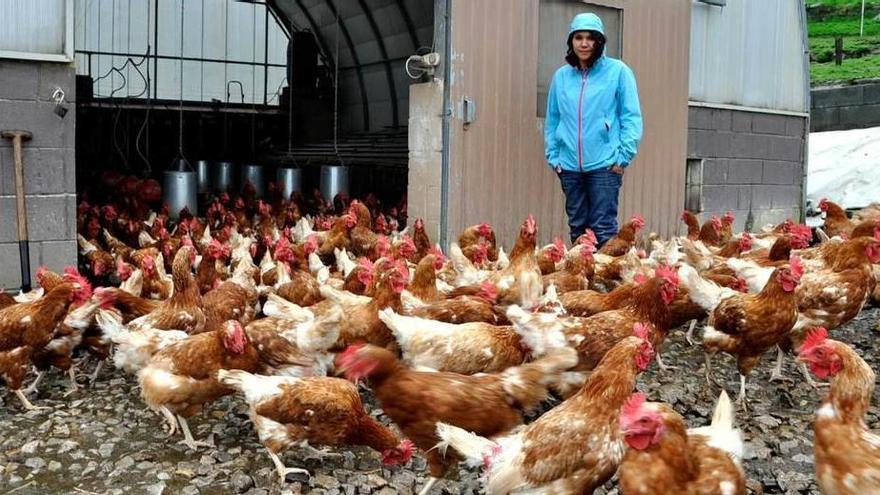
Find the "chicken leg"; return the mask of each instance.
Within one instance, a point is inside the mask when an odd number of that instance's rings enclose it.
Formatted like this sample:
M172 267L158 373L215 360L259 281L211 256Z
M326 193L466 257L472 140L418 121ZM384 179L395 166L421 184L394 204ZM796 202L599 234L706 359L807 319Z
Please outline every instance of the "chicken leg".
M42 371L38 371L37 376L32 384L22 391L25 394L30 394L38 391L37 388L38 385L43 378L46 373Z
M656 360L661 372L665 373L673 370L677 370L678 368L679 367L673 366L668 366L663 362L661 358L661 354L658 352L656 355Z
M715 385L719 385L715 379L713 373L712 374L711 361L712 355L708 352L704 352L705 362L705 375L708 387L710 387L714 384Z
M309 445L307 441L303 441L300 446L306 453L306 458L310 457L322 461L322 462L328 458L334 458L338 459L343 457L341 454L320 450L313 447Z
M781 381L794 382L791 378L782 375L782 366L784 357L784 353L781 348L777 346L777 361L775 366L771 374L770 382Z
M308 470L300 468L290 468L286 467L278 456L270 450L267 449L270 457L275 465L278 474L280 478L280 481L283 485L286 481L286 475L300 473L305 474L309 477L312 477Z
M175 417L168 408L163 406L159 411L160 411L164 418L169 429L168 433L165 437L171 437L176 433L177 429L177 422Z
M831 385L828 383L824 383L816 382L812 377L806 365L807 364L803 362L799 362L799 367L807 382L810 386L817 390L821 388L829 387Z
M686 341L692 346L696 345L695 344L693 340L693 334L697 321L696 319L690 321L690 323L687 331L685 335Z
M94 372L90 375L89 383L92 387L97 380L99 373L101 370L103 366L104 362L103 360L99 360L95 368Z
M20 389L16 389L14 392L21 402L24 408L29 411L36 410L40 410L51 409L50 407L44 406L35 406L27 399L25 395Z
M183 444L193 450L197 450L199 446L202 446L211 448L215 447L214 442L198 441L195 440L188 426L186 419L179 415L176 415L177 419L185 438L181 441L179 443Z
M66 397L79 390L76 380L76 371L75 366L72 365L68 370L68 376L70 380L69 390L62 396Z
M742 408L744 412L748 412L748 405L746 397L746 376L740 373L740 391L738 397L736 401Z

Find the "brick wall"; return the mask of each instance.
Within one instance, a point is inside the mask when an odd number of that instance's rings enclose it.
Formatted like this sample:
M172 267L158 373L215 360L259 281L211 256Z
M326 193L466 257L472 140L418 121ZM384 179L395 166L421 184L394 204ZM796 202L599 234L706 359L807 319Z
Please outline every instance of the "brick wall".
M789 218L799 219L801 212L801 199L803 183L805 118L801 117L698 107L689 107L688 159L702 159L702 170L691 170L689 180L697 187L690 189L701 196L702 218L732 210L737 216L735 227L738 231L747 227L754 229Z
M37 267L43 264L56 271L76 262L75 223L75 110L73 102L75 94L75 67L67 64L0 60L0 129L23 129L33 133L33 139L24 144L23 155L28 222L31 275L35 274ZM20 273L12 147L10 141L3 139L0 143L0 261L0 288L17 288L20 284ZM50 98L57 87L62 88L66 95L68 112L63 120L53 112L54 104Z
M815 132L864 128L880 125L880 82L834 88L819 88L811 90L811 131Z

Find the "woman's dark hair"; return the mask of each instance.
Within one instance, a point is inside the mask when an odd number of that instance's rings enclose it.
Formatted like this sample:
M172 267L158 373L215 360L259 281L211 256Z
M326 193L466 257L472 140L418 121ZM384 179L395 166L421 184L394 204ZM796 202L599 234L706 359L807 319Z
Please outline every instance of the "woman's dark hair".
M602 55L604 51L606 40L603 34L597 31L589 30L587 32L591 38L596 42L595 48L591 56L587 61L587 67L591 68ZM579 59L573 49L573 37L577 31L569 35L567 42L567 51L565 59L568 64L575 68L580 68Z

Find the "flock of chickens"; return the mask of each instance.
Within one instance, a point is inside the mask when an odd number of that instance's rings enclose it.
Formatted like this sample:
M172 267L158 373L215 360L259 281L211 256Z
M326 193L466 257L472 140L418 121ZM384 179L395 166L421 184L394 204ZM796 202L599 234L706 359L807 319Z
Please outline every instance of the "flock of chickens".
M870 207L850 219L838 205L824 199L825 225L815 233L791 220L755 233L732 233L732 214L701 223L685 210L686 235L664 240L654 234L638 239L645 220L636 215L599 250L590 231L569 248L560 240L541 248L535 218L528 216L509 255L497 244L491 227L485 223L465 229L447 255L431 243L419 219L409 235L383 225L384 215L359 202L337 202L337 210L315 223L289 202L233 201L226 195L211 202L204 219L183 214L171 230L167 211L149 212L120 202L99 207L81 202L78 217L81 270L70 266L62 275L40 268L38 290L13 296L0 292L0 376L25 409L39 409L27 399L51 367L70 373L70 387L77 388L73 355L84 352L98 361L92 381L106 358L139 381L142 400L166 421L170 436L180 431L190 449L213 445L194 438L186 421L220 396L239 393L283 483L287 473L306 470L286 467L279 455L294 445L325 456L311 445L365 445L381 453L385 465L404 465L418 448L427 458L430 477L423 495L459 460L483 468L486 493L590 494L616 474L622 494L746 494L741 433L734 426L734 405L722 390L710 425L689 430L678 412L635 391L638 376L657 358L671 329L690 323L688 341L698 320L707 319L702 333L707 381L712 382L711 356L720 352L735 356L741 383L738 401L746 412L746 378L767 351L779 349L773 380L781 376L784 354L795 353L812 385L811 373L831 383L815 419L815 480L826 494L863 494L880 492L880 438L869 432L864 420L874 389L874 372L849 345L830 339L828 332L854 318L868 301L880 298L880 207ZM365 382L397 429L385 427L365 411L357 383ZM562 401L525 425L525 416L546 409L551 395ZM21 388L32 365L38 374L28 389Z

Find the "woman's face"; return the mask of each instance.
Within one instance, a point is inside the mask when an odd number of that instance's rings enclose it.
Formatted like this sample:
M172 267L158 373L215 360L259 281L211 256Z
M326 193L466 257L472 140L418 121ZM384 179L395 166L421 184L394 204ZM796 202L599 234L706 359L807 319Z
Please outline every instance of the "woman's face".
M588 31L580 31L575 33L572 39L572 47L579 60L584 64L592 56L596 45L596 41L592 37Z

